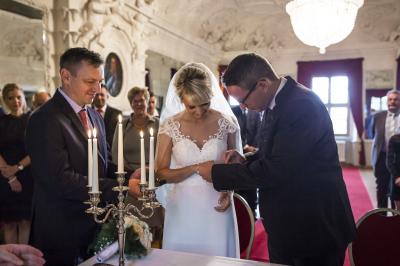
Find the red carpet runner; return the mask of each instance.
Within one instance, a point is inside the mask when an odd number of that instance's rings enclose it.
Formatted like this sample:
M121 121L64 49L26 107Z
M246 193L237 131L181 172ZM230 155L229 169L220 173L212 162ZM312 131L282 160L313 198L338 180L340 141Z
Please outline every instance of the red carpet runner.
M344 181L345 181L354 217L356 222L363 214L372 209L372 203L362 179L360 172L357 168L344 167L343 170ZM261 220L257 220L255 228L255 236L252 250L250 255L250 259L260 261L268 261L267 242L267 235L264 228ZM346 256L344 266L350 266L348 255L346 252Z

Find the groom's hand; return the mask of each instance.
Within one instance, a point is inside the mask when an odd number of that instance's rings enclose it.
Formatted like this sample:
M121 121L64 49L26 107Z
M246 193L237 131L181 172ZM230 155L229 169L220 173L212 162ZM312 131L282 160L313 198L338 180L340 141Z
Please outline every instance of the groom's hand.
M211 182L212 184L211 170L214 163L213 161L208 161L203 163L202 163L198 165L198 171L200 176L202 176L202 178L208 182Z
M225 152L224 157L224 163L228 164L233 163L243 163L246 159L236 150L229 150Z

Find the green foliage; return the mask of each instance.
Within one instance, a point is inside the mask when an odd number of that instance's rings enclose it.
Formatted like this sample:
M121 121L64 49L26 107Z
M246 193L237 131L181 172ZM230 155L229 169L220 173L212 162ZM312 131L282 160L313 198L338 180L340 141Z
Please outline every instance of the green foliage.
M96 237L94 241L89 247L89 254L96 253L94 254L101 252L102 250L116 241L118 241L118 234L117 223L116 219L110 219L110 221L104 224L101 228ZM132 226L126 228L125 243L125 254L128 259L135 258L139 258L147 255L147 250L140 241L139 235L136 233Z

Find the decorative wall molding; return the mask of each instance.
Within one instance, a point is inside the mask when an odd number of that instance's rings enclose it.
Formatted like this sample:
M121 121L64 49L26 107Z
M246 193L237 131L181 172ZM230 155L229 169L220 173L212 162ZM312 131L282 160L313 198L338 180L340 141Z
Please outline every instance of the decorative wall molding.
M394 84L394 72L391 68L387 70L375 70L365 71L366 79L366 88L393 88Z

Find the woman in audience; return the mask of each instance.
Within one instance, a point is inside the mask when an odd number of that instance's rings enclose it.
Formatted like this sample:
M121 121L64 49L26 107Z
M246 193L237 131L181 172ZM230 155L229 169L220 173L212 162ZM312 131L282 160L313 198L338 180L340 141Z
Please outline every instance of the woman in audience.
M390 138L388 146L387 161L387 166L391 175L391 191L390 195L391 199L395 202L395 208L400 211L400 134L396 134Z
M122 121L123 134L124 160L124 166L126 171L134 171L141 168L140 133L142 130L144 137L146 166L149 162L149 147L150 129L153 129L154 142L156 144L159 125L159 118L151 116L147 113L150 96L148 90L145 88L133 87L128 93L128 99L133 111L133 113ZM159 237L162 225L163 218L162 213L160 208L158 208L153 216L149 220L145 220L149 225L151 227L154 234L153 239L157 241ZM117 164L118 156L118 124L114 134L112 146L112 159L115 164ZM141 209L142 202L128 194L127 199L127 203L131 203ZM157 243L155 247L160 247Z
M24 94L22 89L15 84L11 83L5 85L2 91L3 102L9 113L0 118L0 222L4 223L5 239L5 243L17 243L24 244L28 243L30 227L31 207L31 202L33 190L33 181L29 167L30 163L30 159L26 152L24 134L28 119L29 114L24 112L26 105Z
M147 111L148 103L150 98L148 90L144 88L134 87L128 93L128 99L133 111L130 117L124 119L122 123L123 132L124 162L125 170L130 171L134 171L139 168L141 163L140 148L140 131L143 131L145 147L146 164L148 164L148 153L149 147L150 127L154 130L153 134L156 142L159 124L159 118L150 116ZM112 158L114 163L117 164L118 144L118 125L114 134L112 146Z

